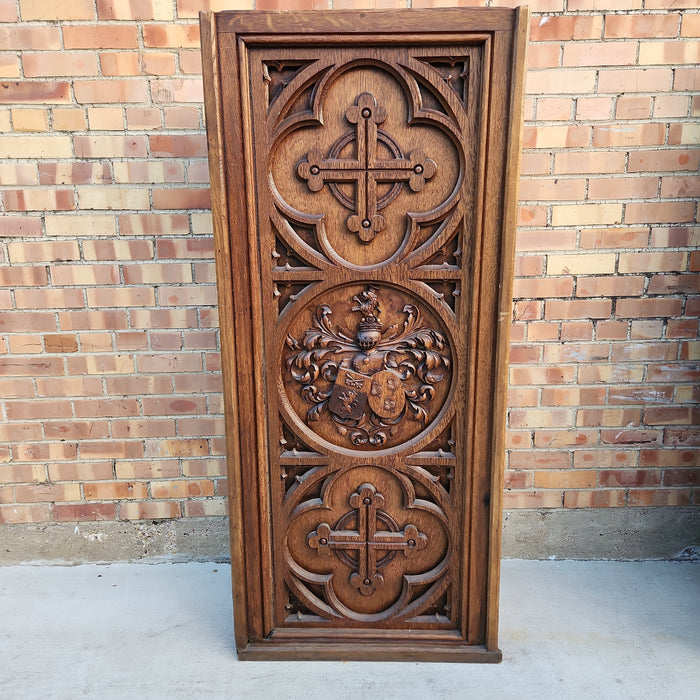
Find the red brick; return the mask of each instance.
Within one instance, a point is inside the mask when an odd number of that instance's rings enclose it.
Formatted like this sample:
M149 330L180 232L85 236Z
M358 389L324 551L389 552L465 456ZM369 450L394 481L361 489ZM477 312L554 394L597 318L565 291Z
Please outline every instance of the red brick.
M171 440L162 440L147 446L147 457L158 456L205 456L209 454L209 446L207 440L197 439L175 439Z
M700 84L700 79L696 68L676 68L674 71L673 89L677 91L697 91Z
M648 119L651 112L651 96L626 96L622 95L617 99L615 116L618 120L629 119Z
M613 345L612 362L637 362L655 360L671 360L676 358L677 354L677 347L675 343L663 342L656 343L646 342L618 344Z
M566 301L552 300L545 303L545 319L565 319L580 318L584 319L607 318L611 315L612 303L608 300L574 300Z
M0 104L66 104L71 102L70 91L70 83L61 81L6 81L0 83Z
M4 215L0 220L0 237L18 237L41 236L42 232L41 219L35 216L18 216Z
M138 355L138 372L168 373L179 372L199 372L203 370L201 354L197 353L181 353L177 354L162 354Z
M154 209L211 209L211 203L210 190L207 188L172 188L168 189L154 188L152 191Z
M603 125L593 127L593 146L598 148L659 145L664 143L665 135L665 125L653 123L649 124L631 124L626 123L609 126Z
M506 492L503 497L503 506L507 509L521 509L526 508L530 509L537 508L560 508L562 504L562 493L558 491L518 492Z
M143 73L147 75L172 75L176 72L175 59L175 54L170 52L147 52L142 54L142 59ZM187 71L181 66L182 72L186 73L191 71ZM201 70L197 72L201 74Z
M94 374L117 374L132 373L134 370L134 362L131 356L125 355L92 355L90 356L73 357L67 358L67 363L68 373L73 375Z
M602 16L573 16L545 17L531 17L530 38L531 42L554 41L562 41L600 38L602 34Z
M580 277L577 280L576 297L583 297L616 296L634 296L642 294L644 290L645 278L640 276Z
M25 77L31 78L35 77L76 76L89 76L98 74L96 55L92 53L83 51L62 51L58 52L24 53L22 57L22 61Z
M44 185L67 184L105 184L111 182L111 174L108 162L83 162L79 163L51 162L41 163L39 170L39 182ZM76 135L75 139L81 138ZM115 155L111 153L108 157Z
M620 254L619 263L619 273L682 271L686 268L687 262L687 254L683 252L670 251L666 252L642 253L624 253Z
M576 102L576 120L608 120L611 118L612 104L612 97L579 97Z
M129 482L109 482L87 483L83 486L86 500L108 500L131 499L143 499L148 497L147 484L142 482L127 481Z
M88 504L72 504L70 505L58 504L53 507L53 520L60 522L67 521L72 522L89 521L116 520L116 505L107 503L90 503Z
M692 338L697 337L699 328L699 322L695 319L685 319L679 320L669 319L667 323L666 332L666 338Z
M585 66L630 65L635 65L637 53L637 42L568 42L564 43L563 60L563 65L572 67Z
M143 28L144 46L148 48L161 48L166 47L170 48L199 47L199 27L195 24L145 24Z
M119 515L120 519L129 520L142 520L169 519L178 518L182 516L181 504L174 502L122 502L119 507Z
M630 429L615 429L611 430L601 430L601 441L605 444L623 444L628 445L641 444L660 444L662 437L661 431L655 430Z
M33 376L60 375L64 374L63 361L59 358L24 358L18 357L6 358L0 357L0 376Z
M9 25L0 27L0 44L4 51L53 50L61 50L61 33L59 28L54 26L35 26ZM69 45L64 48L71 48Z
M36 378L38 396L43 397L98 396L103 394L102 382L102 378L94 377L51 377L50 379Z
M181 239L160 239L156 241L156 252L159 259L179 259L202 258L214 258L214 252L213 239L209 238L190 238Z
M202 135L191 136L189 135L151 135L149 138L151 155L157 157L178 157L182 158L201 157L206 157L207 153L206 138Z
M142 375L140 376L110 376L106 378L106 385L108 394L115 395L132 395L139 396L151 394L167 394L172 392L172 379L168 376L157 375L151 376Z
M681 171L695 171L700 165L700 150L675 149L660 151L656 150L650 151L642 151L629 152L628 172L658 172Z
M675 37L678 33L680 15L676 13L654 14L631 14L605 15L605 27L604 34L605 38L635 38L646 39L650 37Z
M666 176L661 179L661 198L671 198L700 197L700 184L696 176L680 176L674 177Z
M696 294L700 293L700 276L692 274L686 275L655 275L650 278L647 294L652 295L657 294L662 295L685 294Z
M172 3L168 0L132 0L128 3L124 3L119 0L97 0L97 15L100 20L168 20L173 19L173 12ZM205 9L202 3L200 8Z
M85 260L116 261L129 260L127 261L144 260L148 260L153 258L153 244L149 241L143 240L115 241L105 240L83 241L83 252Z
M678 299L621 299L617 301L615 315L619 318L651 317L681 316L682 300Z
M155 310L133 309L130 316L132 328L160 329L169 328L190 328L197 325L197 310L193 309L177 309L165 310L157 309Z
M76 101L80 104L91 103L126 103L130 102L139 103L147 101L147 86L145 82L137 79L127 79L121 80L114 79L110 80L80 80L74 81L73 87Z
M663 476L663 482L665 486L696 486L700 481L700 470L696 469L669 469L664 471Z
M637 453L623 450L594 449L596 450L576 450L574 453L574 468L603 469L607 467L611 468L620 469L627 467L636 466Z
M700 409L688 406L647 406L644 410L644 422L648 425L696 425L700 424Z
M522 452L516 451L510 452L508 465L510 469L518 470L540 469L567 469L571 467L572 453L567 451L559 451L536 450Z
M118 439L137 438L154 438L175 437L176 433L175 420L155 420L150 418L143 420L134 419L130 420L117 420L111 421L111 433L113 437Z
M623 340L627 338L628 332L628 323L621 321L598 321L596 324L596 340Z
M664 443L667 446L672 446L687 447L700 446L700 434L695 426L691 428L665 428Z
M574 151L570 152L565 151L555 154L554 172L558 174L591 174L622 173L625 169L625 154L621 152L578 152ZM643 170L650 170L646 166ZM698 159L700 163L700 153Z
M15 496L18 503L28 503L77 501L81 499L80 488L78 484L50 484L27 485L19 485L15 486Z
M678 201L674 202L647 202L643 203L631 202L626 205L625 214L625 223L647 223L651 222L666 223L676 223L693 222L695 219L695 202L691 201Z
M0 0L0 22L15 22L18 20L18 16L16 4L13 0Z

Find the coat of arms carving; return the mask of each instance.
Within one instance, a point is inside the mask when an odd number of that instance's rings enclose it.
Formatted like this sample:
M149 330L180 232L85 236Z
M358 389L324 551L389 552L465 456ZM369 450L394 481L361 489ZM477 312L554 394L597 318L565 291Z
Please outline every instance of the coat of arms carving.
M354 447L383 447L389 438L399 435L402 424L413 421L420 430L432 419L440 406L431 406L436 394L436 388L451 372L452 363L449 345L443 332L424 323L421 312L415 304L407 303L402 309L403 322L385 328L381 318L380 287L370 284L352 298L351 311L362 314L354 333L331 323L333 309L327 304L319 304L312 318L312 326L305 331L301 342L288 333L285 343L290 352L286 360L286 367L294 381L301 385L300 396L309 406L306 412L307 425L322 420L331 420L339 435Z

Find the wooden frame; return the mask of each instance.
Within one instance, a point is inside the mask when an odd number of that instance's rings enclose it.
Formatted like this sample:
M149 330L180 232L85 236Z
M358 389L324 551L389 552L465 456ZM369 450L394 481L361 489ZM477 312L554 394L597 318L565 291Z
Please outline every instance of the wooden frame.
M501 658L497 637L508 342L511 314L515 222L522 114L524 61L528 24L527 8L509 9L472 9L303 12L204 12L200 14L210 174L215 241L226 424L235 634L240 659L358 659L498 662ZM465 263L456 284L470 290L470 297L462 303L464 349L452 358L458 364L463 388L442 398L446 407L456 401L468 433L455 463L464 473L455 503L460 504L452 541L460 544L450 566L456 572L450 605L455 609L455 625L405 621L392 627L382 616L358 615L344 624L284 623L280 616L284 556L280 553L281 511L276 501L279 489L271 474L280 462L273 442L278 430L296 431L308 443L341 462L358 454L326 434L319 439L294 415L300 397L284 398L291 378L276 379L275 321L266 294L277 286L264 265L268 208L264 180L268 177L266 153L258 154L257 137L263 142L259 88L251 87L251 76L270 51L279 51L295 69L308 63L309 51L337 53L371 47L395 52L414 44L421 47L475 47L479 52L479 113L472 149L476 156L472 172L474 195L470 213L469 264ZM374 272L375 267L347 263L348 270L368 280L364 291L355 283L356 298L370 299L375 281L386 296L400 282L391 271ZM413 431L399 447L364 452L364 462L379 466L405 444L426 445L431 439ZM378 300L365 307L364 325L377 322ZM305 273L311 282L335 275L329 267ZM440 320L430 313L431 295L416 298L436 325ZM331 179L347 176L334 174L335 160L319 161ZM447 426L449 410L443 408L433 424ZM413 528L391 525L393 539ZM315 531L306 538L317 548L320 535ZM409 163L395 147L394 163ZM309 179L309 163L298 165L303 177ZM335 286L320 287L333 299ZM288 282L294 274L281 271L278 276ZM291 346L281 351L292 363ZM315 188L329 187L322 179ZM382 131L384 145L392 142Z

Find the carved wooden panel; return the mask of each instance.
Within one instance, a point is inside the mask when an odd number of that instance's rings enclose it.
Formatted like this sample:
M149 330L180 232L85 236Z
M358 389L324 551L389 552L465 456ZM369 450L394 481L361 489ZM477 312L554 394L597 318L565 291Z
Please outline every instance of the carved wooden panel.
M420 658L491 661L500 659L496 637L505 366L509 304L522 54L527 23L521 10L306 13L235 12L203 15L202 28L227 418L236 635L240 658Z

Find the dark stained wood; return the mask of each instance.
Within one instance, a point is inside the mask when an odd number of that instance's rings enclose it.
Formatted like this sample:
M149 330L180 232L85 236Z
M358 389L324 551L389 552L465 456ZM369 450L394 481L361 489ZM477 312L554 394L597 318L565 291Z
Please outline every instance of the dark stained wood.
M506 372L527 10L447 10L418 11L250 12L201 13L202 44L225 387L236 641L240 658L497 661L498 592Z

